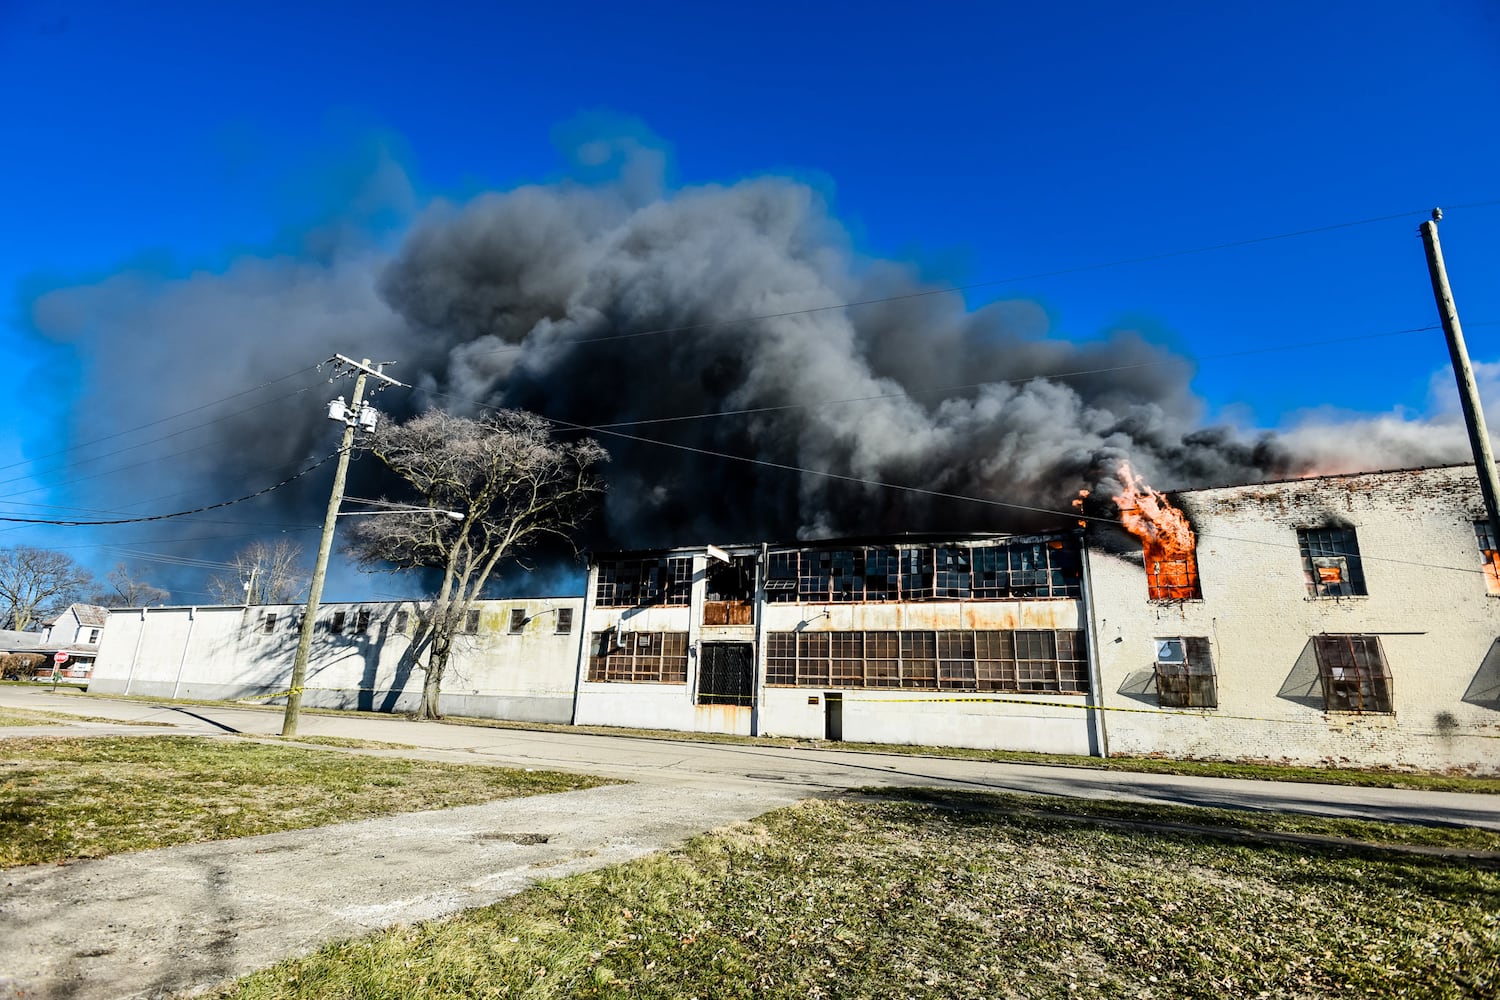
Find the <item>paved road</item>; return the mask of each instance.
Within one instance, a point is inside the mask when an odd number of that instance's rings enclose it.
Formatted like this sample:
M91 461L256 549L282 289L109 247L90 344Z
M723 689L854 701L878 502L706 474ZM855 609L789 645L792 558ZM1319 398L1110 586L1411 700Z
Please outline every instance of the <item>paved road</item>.
M303 716L301 733L411 744L401 755L586 772L627 779L635 784L209 844L144 852L64 866L9 870L0 902L0 995L100 998L163 995L242 973L331 939L398 922L433 917L507 896L537 878L581 871L669 847L692 835L804 797L866 786L927 786L1123 798L1181 804L1288 810L1331 815L1464 823L1500 829L1500 797L1169 776L816 749L787 749L416 723L398 719ZM0 686L0 705L170 724L172 729L78 724L65 731L272 735L279 731L280 715L241 708L151 705ZM0 729L0 737L51 730L12 729Z

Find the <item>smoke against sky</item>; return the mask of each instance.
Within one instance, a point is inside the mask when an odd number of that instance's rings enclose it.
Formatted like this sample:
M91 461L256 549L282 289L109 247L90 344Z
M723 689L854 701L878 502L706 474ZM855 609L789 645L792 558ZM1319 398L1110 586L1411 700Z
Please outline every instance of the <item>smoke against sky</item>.
M939 287L914 264L863 255L817 188L789 177L761 176L721 185L668 186L666 154L638 133L576 135L568 157L582 176L419 207L403 171L382 158L350 200L359 211L316 224L278 252L244 254L220 269L163 276L139 268L39 295L30 310L36 333L76 349L88 394L72 432L82 440L98 435L98 412L129 428L278 377L339 351L401 362L392 372L417 389L384 393L377 402L394 419L435 405L466 414L482 406L516 406L593 428L610 453L608 501L593 544L631 547L899 531L1004 530L1060 521L1021 508L1064 511L1079 488L1109 491L1119 460L1128 459L1153 485L1174 488L1352 469L1465 461L1464 432L1436 387L1431 417L1310 412L1277 431L1203 424L1209 407L1192 390L1194 363L1133 328L1110 329L1086 343L1051 335L1047 310L1028 300L1000 300L971 309L958 294L916 295ZM244 400L271 404L189 430L142 453L175 457L71 494L110 509L157 495L212 501L257 487L334 447L322 405L336 390L311 373ZM316 521L327 487L313 476L255 509L260 523ZM371 237L362 222L389 209L412 221L392 245ZM868 480L1017 505L1012 507L943 499L849 480ZM357 465L350 493L384 489L372 460ZM772 466L831 472L835 479Z

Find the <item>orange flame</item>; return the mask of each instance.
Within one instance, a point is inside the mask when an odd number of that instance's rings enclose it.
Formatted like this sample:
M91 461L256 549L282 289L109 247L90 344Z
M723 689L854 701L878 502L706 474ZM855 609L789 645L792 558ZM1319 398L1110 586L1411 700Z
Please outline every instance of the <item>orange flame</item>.
M1077 511L1080 516L1077 522L1078 526L1086 528L1088 524L1087 520L1083 519L1082 515L1085 500L1090 494L1089 489L1080 489L1076 498L1071 501L1072 507Z
M1500 550L1482 549L1484 560L1484 571L1488 594L1500 594Z
M1174 508L1163 494L1151 488L1123 461L1118 471L1123 487L1122 492L1112 498L1119 508L1122 527L1142 541L1148 580L1148 593L1151 600L1180 600L1201 598L1201 591L1196 563L1196 541L1194 533L1182 511Z

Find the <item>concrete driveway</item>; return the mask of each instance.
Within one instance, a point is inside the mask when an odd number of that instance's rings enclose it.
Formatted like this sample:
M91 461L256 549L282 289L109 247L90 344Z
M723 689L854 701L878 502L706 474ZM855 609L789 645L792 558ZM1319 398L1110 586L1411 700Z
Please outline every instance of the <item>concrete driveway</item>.
M811 795L835 794L860 786L957 788L1135 799L1165 803L1279 810L1390 820L1453 822L1500 829L1500 796L1475 795L1154 775L814 749L787 749L418 723L398 719L303 716L300 733L403 743L418 749L386 752L405 756L587 772L630 780L631 784L132 854L74 864L8 870L0 906L0 996L99 998L164 995L211 984L338 938L399 922L427 919L500 899L542 878L570 874L671 847L696 834ZM169 729L77 724L64 731L77 735L114 732L272 735L280 731L280 714L238 708L152 705L3 686L0 705L171 724ZM0 738L44 730L0 729Z

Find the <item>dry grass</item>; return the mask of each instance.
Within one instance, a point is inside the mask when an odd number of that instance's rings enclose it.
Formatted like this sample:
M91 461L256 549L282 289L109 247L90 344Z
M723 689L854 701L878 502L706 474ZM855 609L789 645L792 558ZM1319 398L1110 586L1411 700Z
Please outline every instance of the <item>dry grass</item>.
M1412 857L1374 848L1236 843L1163 831L1110 829L1060 816L1015 813L1032 798L966 796L949 801L809 802L689 843L683 850L543 885L507 902L444 920L338 943L251 976L216 995L237 1000L280 998L774 998L1187 997L1493 996L1500 987L1500 875L1493 866L1452 858ZM1070 800L1068 810L1087 814L1094 804Z
M294 746L277 746L225 738L156 736L130 737L6 739L0 742L0 867L53 862L208 840L250 836L404 812L468 805L509 797L588 788L609 782L581 775L397 759Z
M161 727L169 724L157 722L141 722L111 719L104 717L6 707L0 707L0 727L20 727L44 725L65 725L76 722L86 722Z

